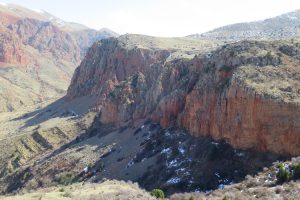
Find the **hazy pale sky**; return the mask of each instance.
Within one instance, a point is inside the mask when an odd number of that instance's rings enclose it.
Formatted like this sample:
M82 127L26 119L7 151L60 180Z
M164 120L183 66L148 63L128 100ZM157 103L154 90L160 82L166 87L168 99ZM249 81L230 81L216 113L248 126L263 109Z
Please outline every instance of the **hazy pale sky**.
M121 34L130 33L134 33L158 36L185 36L191 34L205 32L221 26L239 22L244 22L264 19L278 15L287 12L300 9L300 0L0 0L1 2L18 4L33 9L42 9L66 21L77 22L98 30L104 26Z

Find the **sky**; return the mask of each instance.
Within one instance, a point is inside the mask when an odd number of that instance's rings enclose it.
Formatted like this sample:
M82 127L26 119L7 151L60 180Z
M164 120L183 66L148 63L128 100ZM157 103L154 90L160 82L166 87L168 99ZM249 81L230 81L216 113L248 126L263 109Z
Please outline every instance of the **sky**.
M221 26L241 22L246 22L260 20L275 16L298 9L300 9L300 0L0 0L1 2L18 4L28 8L44 10L66 21L80 23L97 30L106 27L120 34L131 33L150 35L154 36L177 37L198 33L202 33Z

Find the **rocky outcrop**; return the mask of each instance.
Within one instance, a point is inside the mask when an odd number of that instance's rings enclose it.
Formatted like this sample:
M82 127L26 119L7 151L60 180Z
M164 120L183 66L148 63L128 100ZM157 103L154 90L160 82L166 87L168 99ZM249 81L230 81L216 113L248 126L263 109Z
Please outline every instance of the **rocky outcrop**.
M33 19L29 19L25 18L20 20L15 23L8 26L8 28L18 36L22 40L23 44L32 46L36 49L41 52L49 52L58 59L62 59L69 60L72 62L77 63L80 61L80 50L78 46L71 36L71 35L61 30L50 22L45 22Z
M0 24L0 32L1 30L0 37L0 42L1 40L0 47L0 62L5 63L17 64L19 63L22 65L26 65L29 61L29 57L24 51L22 46L22 42L19 38L15 36L15 34L4 26Z
M172 50L133 48L128 48L121 39L110 39L94 44L81 64L76 70L69 88L67 98L70 100L81 96L92 95L97 96L98 102L93 106L99 110L101 123L121 126L124 122L133 121L143 118L150 118L164 127L174 126L185 129L195 136L206 136L218 139L225 140L237 148L276 152L277 153L299 155L300 151L299 143L300 139L299 80L299 66L296 58L284 54L280 52L281 43L251 42L242 42L224 46L208 54L196 56L192 59L177 59L166 62L167 57L172 56ZM284 84L292 88L288 91L278 89ZM274 80L273 84L268 88L269 80ZM254 74L251 70L256 70Z

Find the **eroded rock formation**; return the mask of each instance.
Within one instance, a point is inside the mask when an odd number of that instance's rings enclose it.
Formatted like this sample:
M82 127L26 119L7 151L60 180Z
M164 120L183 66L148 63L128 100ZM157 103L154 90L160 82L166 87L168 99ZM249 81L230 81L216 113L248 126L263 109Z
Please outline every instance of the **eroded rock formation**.
M144 118L150 118L154 121L159 122L162 127L176 126L187 130L195 136L206 136L225 140L236 148L253 149L278 153L300 155L300 139L299 74L300 70L297 57L280 52L280 47L290 42L241 42L224 46L207 54L201 54L191 59L177 58L167 61L176 51L171 49L129 47L130 36L124 36L118 39L105 40L94 44L81 64L76 71L68 91L67 99L71 100L78 97L90 95L97 96L98 102L92 106L99 110L101 123L120 126L124 123Z

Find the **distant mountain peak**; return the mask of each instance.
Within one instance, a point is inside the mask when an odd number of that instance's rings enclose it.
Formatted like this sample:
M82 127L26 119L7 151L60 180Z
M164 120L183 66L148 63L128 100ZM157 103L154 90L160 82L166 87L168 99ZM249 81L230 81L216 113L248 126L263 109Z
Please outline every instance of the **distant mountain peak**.
M296 38L300 36L300 10L296 10L291 12L290 12L271 18L263 20L251 22L239 23L223 26L202 34L196 34L188 36L194 38L210 39L214 39L224 41L229 41L252 40L265 40L287 39Z

